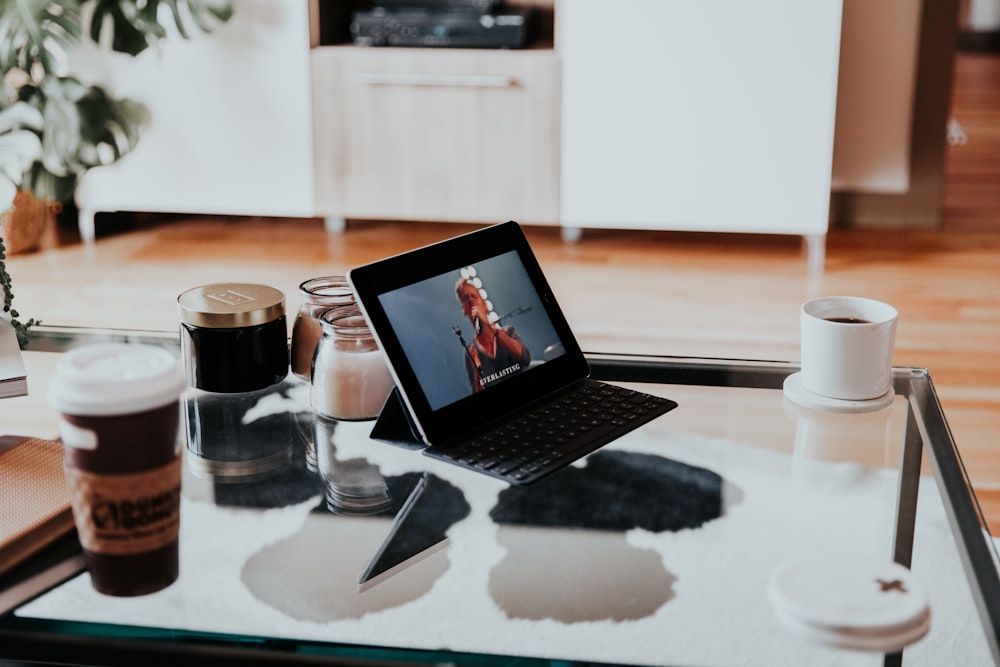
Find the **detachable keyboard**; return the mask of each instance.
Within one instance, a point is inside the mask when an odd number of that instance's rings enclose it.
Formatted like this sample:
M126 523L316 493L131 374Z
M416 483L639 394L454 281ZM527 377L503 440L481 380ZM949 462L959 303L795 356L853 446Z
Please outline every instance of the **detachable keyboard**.
M676 407L677 403L671 400L602 382L588 379L548 401L527 409L467 439L444 448L432 447L423 450L426 455L453 463L519 485L529 484L563 467Z

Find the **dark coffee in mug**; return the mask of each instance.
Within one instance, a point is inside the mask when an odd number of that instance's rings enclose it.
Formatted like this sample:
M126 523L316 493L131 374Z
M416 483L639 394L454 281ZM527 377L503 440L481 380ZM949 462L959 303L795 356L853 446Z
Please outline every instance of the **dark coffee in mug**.
M839 323L856 324L869 324L872 322L869 320L860 318L852 317L829 317L823 318L827 321Z
M165 349L145 345L110 343L77 348L63 355L49 389L51 403L61 412L60 433L66 450L65 468L76 527L94 588L104 594L123 596L141 595L159 590L177 580L181 481L181 448L178 436L180 415L179 398L185 379L175 358Z

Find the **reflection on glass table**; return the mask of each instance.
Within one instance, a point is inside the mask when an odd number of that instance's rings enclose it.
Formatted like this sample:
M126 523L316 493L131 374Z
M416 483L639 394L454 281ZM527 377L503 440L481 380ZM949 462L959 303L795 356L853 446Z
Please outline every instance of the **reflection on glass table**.
M922 369L896 368L893 405L872 415L828 415L789 404L780 388L796 364L589 354L595 378L634 386L677 401L680 407L552 477L522 489L370 438L372 423L318 419L309 408L308 385L294 376L256 400L222 431L272 463L262 466L210 466L211 434L202 427L199 448L189 448L182 503L181 577L161 593L135 598L108 598L93 591L86 574L58 569L69 561L52 557L53 569L37 568L53 588L31 591L0 619L0 657L111 665L151 654L182 659L205 654L232 664L287 664L316 658L416 663L494 664L576 662L651 665L988 664L995 661L1000 598L994 552L929 376ZM768 593L776 574L789 563L820 558L902 564L928 597L930 628L901 652L845 649L787 630ZM170 334L40 330L25 357L31 379L42 381L62 349L102 336L176 346ZM30 398L0 405L3 422L43 435L54 423L35 384ZM231 450L213 450L231 463Z

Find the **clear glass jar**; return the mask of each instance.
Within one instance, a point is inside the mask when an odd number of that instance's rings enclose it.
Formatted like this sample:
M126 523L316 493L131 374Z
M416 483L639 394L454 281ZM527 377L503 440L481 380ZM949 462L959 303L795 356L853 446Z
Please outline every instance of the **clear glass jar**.
M347 423L343 421L317 418L313 420L313 438L317 448L317 467L325 488L325 508L335 514L362 516L391 513L393 502L387 482L377 466L364 458L339 456L335 442L338 438L338 433L344 429L354 429L358 435L366 436L370 428L362 423ZM350 440L355 434L349 431L344 437Z
M318 319L323 312L333 307L355 305L355 297L345 277L341 276L327 276L309 279L299 284L299 292L302 302L293 325L291 344L291 367L294 374L307 381L311 380L311 369L316 346L322 335L322 328Z
M319 416L341 420L363 420L377 417L394 385L389 369L362 313L357 308L333 307L323 312L319 319L322 329L322 334L314 355L311 391L311 405Z

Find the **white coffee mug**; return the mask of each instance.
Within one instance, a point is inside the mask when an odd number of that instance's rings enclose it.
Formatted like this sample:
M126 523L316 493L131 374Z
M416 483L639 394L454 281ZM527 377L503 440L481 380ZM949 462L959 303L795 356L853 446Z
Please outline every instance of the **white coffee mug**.
M895 308L883 302L865 298L848 296L828 296L806 302L801 308L801 383L804 390L830 398L855 401L875 399L884 396L891 386L892 358L898 314Z

